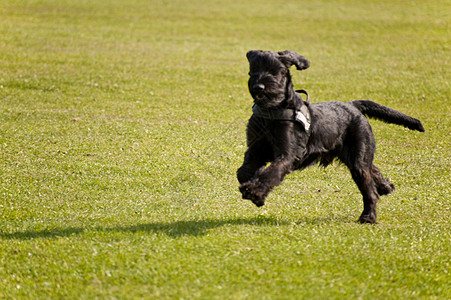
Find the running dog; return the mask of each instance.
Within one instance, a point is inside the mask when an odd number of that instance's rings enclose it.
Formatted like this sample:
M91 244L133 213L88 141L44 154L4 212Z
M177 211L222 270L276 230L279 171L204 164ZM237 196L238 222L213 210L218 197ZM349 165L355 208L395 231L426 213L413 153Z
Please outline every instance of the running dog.
M367 100L359 100L348 102L327 102L310 104L307 92L303 90L294 91L289 68L294 64L299 71L308 68L310 64L306 58L293 51L274 52L270 51L253 50L246 53L250 66L248 88L254 101L253 112L247 126L247 149L242 166L236 172L240 184L239 188L243 198L251 200L256 206L263 206L268 193L276 186L280 184L286 175L296 170L301 170L317 163L325 167L337 159L347 166L363 197L364 209L359 219L360 223L376 223L376 205L381 195L386 195L394 191L394 185L383 176L373 161L376 146L371 127L366 116L387 122L404 126L412 130L425 132L421 122L398 111ZM301 93L307 94L307 101L302 100Z

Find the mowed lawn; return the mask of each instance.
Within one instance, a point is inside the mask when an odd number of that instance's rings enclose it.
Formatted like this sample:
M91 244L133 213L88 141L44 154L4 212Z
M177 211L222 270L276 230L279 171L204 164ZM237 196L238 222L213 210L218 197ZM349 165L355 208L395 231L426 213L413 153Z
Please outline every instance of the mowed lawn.
M449 0L316 1L104 0L0 0L0 298L11 299L451 299L450 157L451 153L450 20L451 4ZM426 133L412 132L402 127L371 120L378 145L375 161L397 188L394 194L380 198L377 225L361 225L356 222L363 208L360 194L347 169L337 163L326 169L315 167L291 175L270 194L266 205L260 209L241 199L235 174L245 151L245 125L251 113L252 100L247 90L247 50L295 50L312 61L309 70L292 72L295 87L308 90L313 102L339 100L370 99L422 120Z

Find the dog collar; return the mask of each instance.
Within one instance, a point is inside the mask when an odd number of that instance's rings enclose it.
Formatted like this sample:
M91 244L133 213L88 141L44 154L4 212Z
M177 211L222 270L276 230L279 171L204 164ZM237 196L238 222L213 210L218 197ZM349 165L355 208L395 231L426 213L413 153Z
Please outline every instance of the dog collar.
M299 109L279 109L273 110L260 108L258 105L254 105L252 110L254 115L262 118L272 120L276 120L291 121L301 123L306 131L309 131L311 122L310 121L310 113L308 109L307 105L303 104Z

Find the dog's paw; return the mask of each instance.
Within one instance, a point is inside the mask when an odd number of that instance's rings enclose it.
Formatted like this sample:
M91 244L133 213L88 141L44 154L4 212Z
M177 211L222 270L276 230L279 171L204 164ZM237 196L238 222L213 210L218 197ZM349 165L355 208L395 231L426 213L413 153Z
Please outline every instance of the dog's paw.
M242 195L243 200L244 199L250 200L252 199L251 186L249 182L247 182L242 184L241 184L239 188L240 191Z
M257 207L263 206L265 203L265 196L253 182L247 182L242 184L241 183L240 188L239 187L243 199L251 200Z
M359 221L361 224L370 223L368 224L373 224L377 223L376 218L376 214L372 213L368 214L363 214L363 212L359 219Z

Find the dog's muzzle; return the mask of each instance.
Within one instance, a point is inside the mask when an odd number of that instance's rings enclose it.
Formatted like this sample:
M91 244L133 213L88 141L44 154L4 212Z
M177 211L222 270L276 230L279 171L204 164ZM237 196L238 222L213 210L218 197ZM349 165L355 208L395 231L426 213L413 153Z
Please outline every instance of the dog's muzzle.
M265 88L265 87L263 84L259 83L258 84L254 84L252 87L252 89L251 93L254 99L261 101L266 99L266 96L264 92Z

